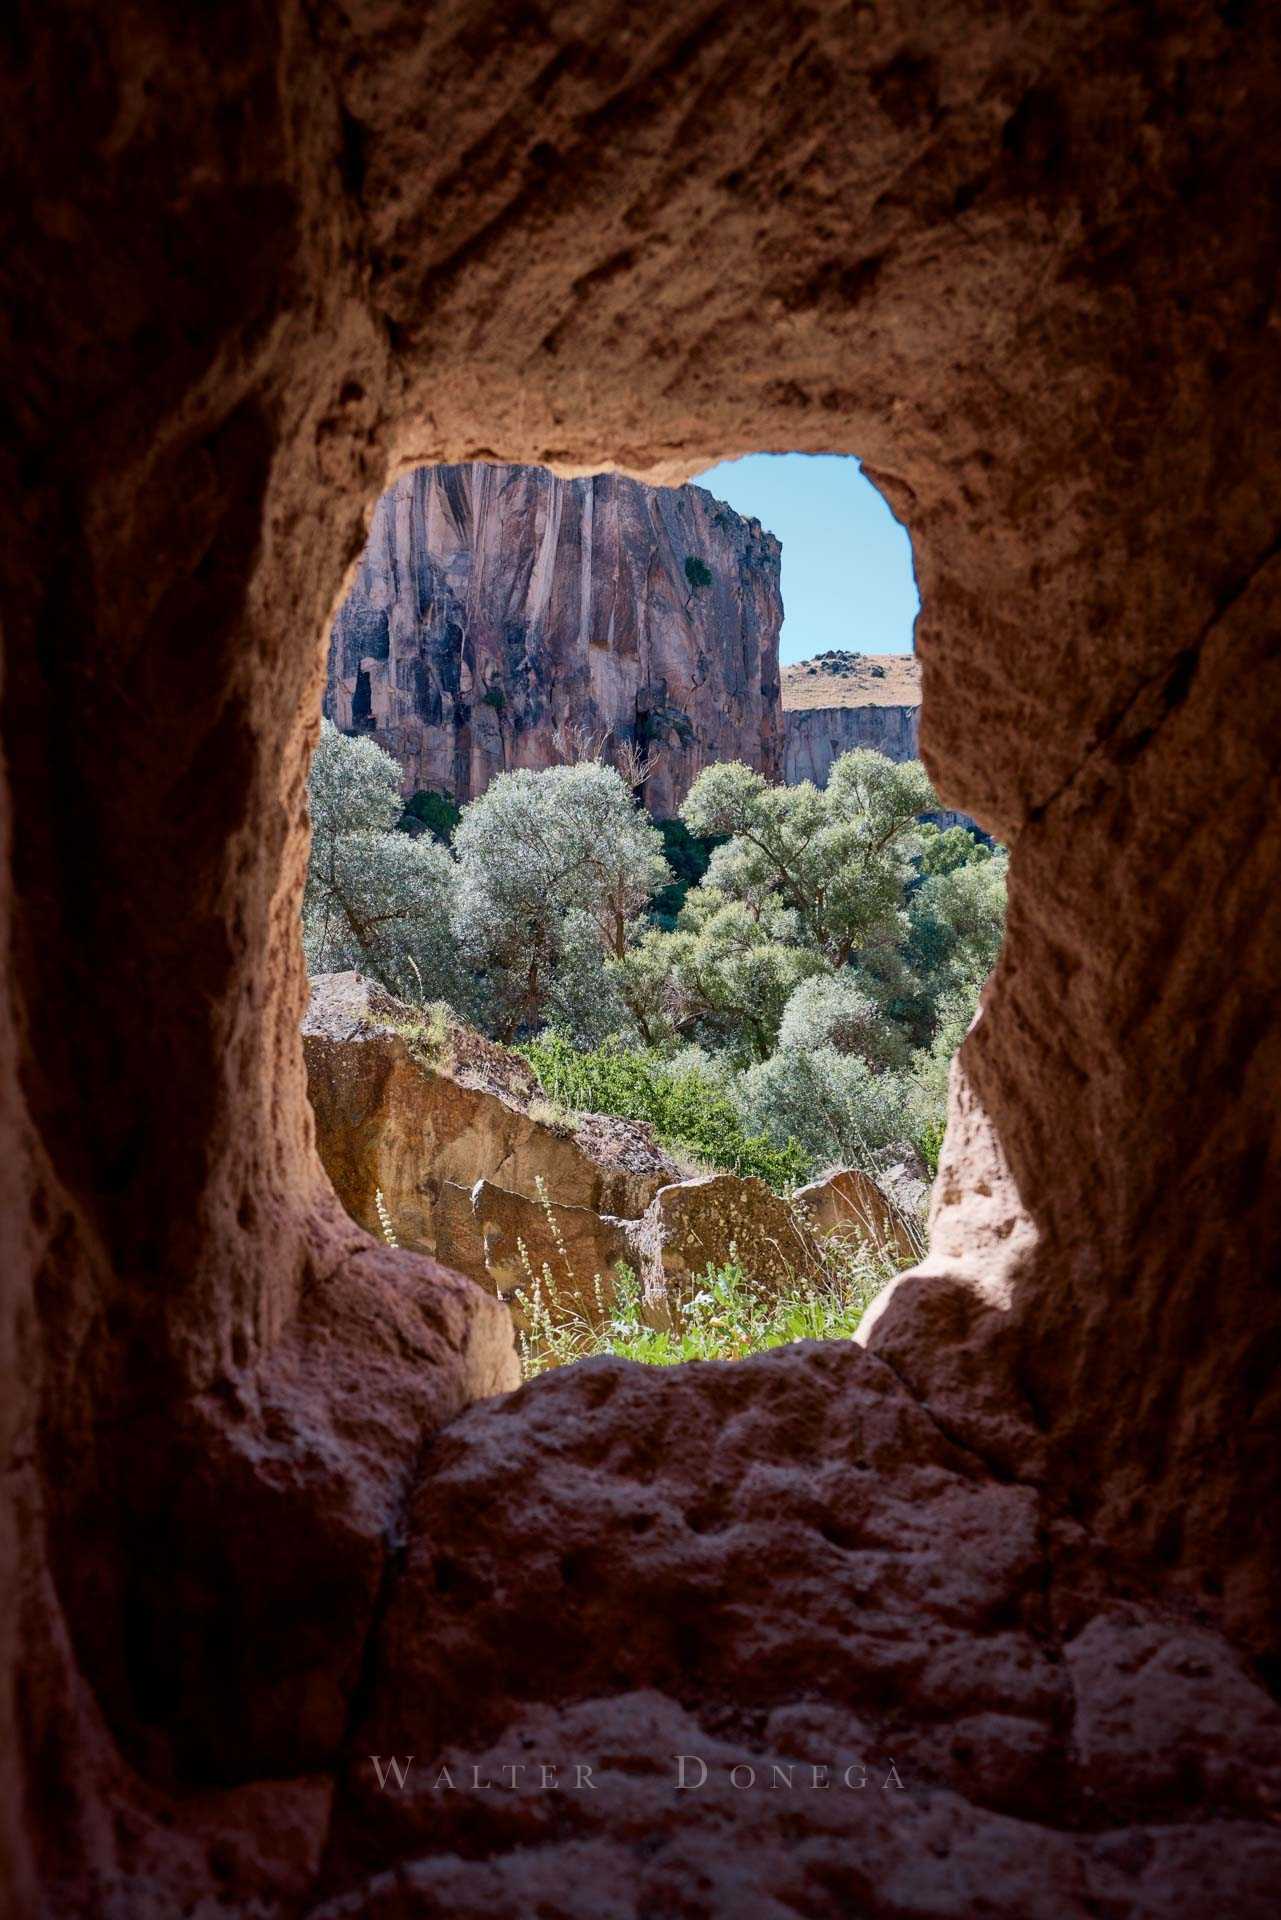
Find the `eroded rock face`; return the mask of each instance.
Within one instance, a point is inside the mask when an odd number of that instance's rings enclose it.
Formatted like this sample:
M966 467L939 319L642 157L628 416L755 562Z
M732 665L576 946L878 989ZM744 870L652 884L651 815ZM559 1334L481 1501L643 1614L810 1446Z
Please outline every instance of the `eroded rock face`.
M660 1188L638 1231L642 1274L647 1294L656 1300L680 1299L710 1267L741 1266L748 1283L767 1293L781 1291L798 1277L811 1275L818 1263L818 1250L806 1224L786 1201L757 1178L742 1178L731 1173L716 1172Z
M784 779L790 786L809 780L820 788L825 787L833 764L841 755L860 747L872 749L899 763L919 757L918 728L919 706L862 706L785 710Z
M738 758L776 780L780 775L782 727L778 701L779 545L773 536L700 489L651 488L615 474L564 481L541 469L472 464L419 470L398 482L378 503L357 580L333 624L325 710L341 729L368 732L403 765L405 793L431 788L462 802L477 796L501 770L544 767L570 755L554 739L559 728L613 749L629 743L657 756L644 793L651 812L670 817L703 766Z
M816 1236L834 1231L889 1239L906 1226L892 1203L864 1176L843 1172L806 1190L800 1212L758 1180L721 1172L686 1179L644 1125L603 1115L554 1117L521 1057L458 1024L430 1035L423 1017L359 974L349 972L314 978L302 1033L319 1154L339 1197L355 1221L375 1235L385 1232L383 1212L399 1246L434 1255L506 1302L523 1332L530 1330L533 1293L552 1321L575 1318L599 1325L614 1304L616 1268L625 1264L641 1281L647 1315L657 1324L669 1324L674 1303L711 1267L739 1264L752 1284L771 1293L815 1272L822 1260Z
M411 9L390 3L311 14L272 4L202 22L143 4L91 34L62 6L26 11L11 45L3 499L4 976L0 992L0 1567L0 1846L19 1910L143 1920L184 1910L444 1901L459 1916L623 1903L648 1857L659 1908L942 1914L1272 1914L1277 1834L1239 1796L1185 1641L1208 1632L1253 1699L1276 1654L1278 1142L1277 455L1281 354L1273 320L1277 11L1122 6L705 8ZM469 1375L467 1330L490 1310L478 1292L371 1246L338 1209L314 1155L298 1026L307 1000L296 925L306 854L305 783L330 627L379 494L411 467L490 458L672 482L761 447L858 453L911 530L921 591L922 754L945 802L1012 846L1007 948L958 1069L926 1264L896 1285L868 1333L909 1401L899 1441L877 1454L885 1499L920 1492L935 1533L900 1569L902 1607L937 1645L929 1565L975 1643L1020 1627L1022 1579L1069 1628L1034 1641L1095 1682L1070 1716L1108 1777L1101 1827L1034 1691L1006 1715L1000 1659L961 1706L974 1781L1038 1780L1062 1752L1073 1791L1038 1817L929 1795L908 1840L832 1837L832 1798L694 1820L648 1784L697 1725L731 1755L774 1740L735 1716L751 1676L684 1639L692 1681L646 1614L644 1711L598 1680L637 1603L606 1571L585 1689L540 1614L524 1676L422 1580L436 1522L519 1599L535 1572L554 1627L576 1571L549 1536L612 1505L641 1520L624 1563L636 1588L685 1623L713 1598L731 1653L762 1644L785 1739L834 1746L866 1667L839 1529L869 1484L831 1417L869 1382L866 1357L838 1349L816 1394L804 1351L761 1362L778 1418L741 1417L759 1391L738 1367L699 1376L705 1453L733 1442L732 1510L760 1516L750 1561L732 1560L733 1528L673 1549L698 1457L669 1438L696 1407L651 1370L611 1397L584 1374L467 1415L503 1434L484 1542L427 1442L493 1372ZM458 1802L452 1854L351 1837L322 1881L338 1696L354 1718L434 1670L427 1619L362 1645L314 1575L340 1534L343 1594L395 1619L403 1518L417 1491L414 1583L475 1686L456 1740L556 1739L624 1756L641 1812L565 1813L552 1845L505 1849L495 1813ZM239 1429L203 1456L200 1539L163 1550L179 1495L167 1461L199 1402ZM952 1732L908 1641L884 1688L917 1754ZM390 1429L359 1441L365 1352L399 1377ZM806 1445L830 1541L773 1495ZM296 1675L270 1707L299 1636L320 1705L291 1744ZM1175 1729L1182 1765L1152 1784L1142 1728ZM559 1473L554 1433L577 1395L600 1395ZM244 1467L284 1497L240 1520ZM1089 1633L1138 1607L1140 1638ZM433 1337L399 1325L406 1285ZM727 1570L741 1583L738 1621L716 1597ZM383 1505L352 1492L379 1459ZM992 1539L989 1585L965 1543ZM509 1456L533 1465L524 1512Z
M375 1195L380 1191L401 1247L435 1253L437 1244L436 1204L446 1184L468 1190L484 1179L536 1206L544 1193L565 1206L636 1218L680 1170L640 1124L594 1116L574 1123L551 1116L535 1075L518 1056L466 1028L454 1027L434 1042L425 1036L422 1018L364 976L349 971L313 979L303 1030L309 1098L315 1116L319 1155L347 1212L372 1235L382 1233Z
M546 1195L533 1199L481 1179L470 1188L447 1183L442 1187L435 1214L437 1251L443 1260L494 1292L511 1311L515 1325L524 1334L538 1332L536 1321L602 1326L615 1304L615 1273L620 1263L634 1268L637 1260L632 1220L558 1202Z
M1224 1646L1140 1606L1107 1601L1090 1569L1089 1542L1031 1486L993 1478L976 1456L949 1440L882 1361L808 1342L744 1362L657 1371L600 1359L539 1379L510 1401L464 1415L435 1446L409 1521L411 1548L376 1643L375 1683L339 1790L329 1868L343 1893L318 1908L327 1920L362 1914L521 1914L547 1888L556 1914L629 1920L654 1912L791 1916L941 1912L1055 1920L1096 1910L1176 1919L1230 1887L1241 1911L1262 1917L1281 1858L1281 1714ZM415 1755L403 1790L381 1791L369 1755ZM1168 1824L1189 1790L1198 1798L1196 1827ZM591 1789L575 1790L575 1767L595 1765Z

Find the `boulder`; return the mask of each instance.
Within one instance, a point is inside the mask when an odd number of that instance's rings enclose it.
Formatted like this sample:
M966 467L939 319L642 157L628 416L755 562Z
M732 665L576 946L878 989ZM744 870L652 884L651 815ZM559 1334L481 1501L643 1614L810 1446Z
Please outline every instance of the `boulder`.
M574 1319L598 1326L612 1305L618 1263L636 1264L636 1252L628 1236L629 1222L584 1207L563 1205L546 1197L533 1200L480 1179L468 1190L454 1183L443 1184L436 1207L437 1256L443 1262L481 1283L508 1305L519 1329L530 1332L534 1291L554 1320Z
M739 1264L750 1282L762 1291L779 1292L799 1276L814 1274L822 1262L815 1238L787 1201L756 1178L745 1178L729 1173L716 1173L665 1186L658 1192L632 1237L640 1253L645 1296L651 1303L677 1300L708 1267Z
M929 1206L932 1183L928 1168L918 1149L911 1142L899 1141L871 1152L869 1156L870 1169L877 1186L909 1220L923 1223Z
M758 1180L721 1172L686 1180L643 1125L611 1116L547 1117L536 1078L522 1059L459 1023L442 1031L371 981L350 972L316 978L302 1033L320 1157L346 1210L372 1233L382 1235L378 1194L400 1247L429 1252L509 1305L519 1329L529 1331L533 1282L551 1318L599 1324L614 1299L616 1268L625 1263L642 1278L646 1316L660 1324L709 1266L741 1265L750 1283L770 1294L822 1269L821 1240L851 1234L893 1246L906 1262L918 1251L911 1220L867 1175L844 1169L803 1190L793 1205Z
M869 1175L856 1169L837 1169L793 1194L793 1206L804 1217L812 1231L821 1238L864 1241L879 1249L892 1249L902 1262L909 1263L923 1251L923 1238L919 1225L898 1206Z

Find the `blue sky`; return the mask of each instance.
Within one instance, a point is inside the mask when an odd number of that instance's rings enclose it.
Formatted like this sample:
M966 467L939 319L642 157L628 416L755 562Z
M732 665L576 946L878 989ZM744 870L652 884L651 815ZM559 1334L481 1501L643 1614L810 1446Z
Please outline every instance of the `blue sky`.
M755 517L781 540L784 619L779 650L783 663L803 659L835 647L870 653L911 652L913 621L919 604L908 536L851 456L762 454L716 465L694 480L740 513Z

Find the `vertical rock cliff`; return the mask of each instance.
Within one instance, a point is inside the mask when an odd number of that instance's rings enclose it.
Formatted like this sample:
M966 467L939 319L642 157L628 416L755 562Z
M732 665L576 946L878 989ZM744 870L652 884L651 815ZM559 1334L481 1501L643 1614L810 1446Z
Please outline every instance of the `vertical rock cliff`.
M784 730L784 778L790 786L808 779L823 788L835 760L855 747L870 747L899 763L919 756L920 668L914 655L872 656L835 651L783 669L781 695Z
M542 767L566 756L554 739L558 729L656 751L643 796L655 815L671 815L701 768L717 760L742 759L776 780L782 770L782 725L779 699L780 545L773 536L697 487L653 488L614 474L563 481L540 468L477 464L420 469L395 484L379 501L356 583L334 622L324 709L341 729L368 732L402 763L406 794L426 787L468 801L504 769Z

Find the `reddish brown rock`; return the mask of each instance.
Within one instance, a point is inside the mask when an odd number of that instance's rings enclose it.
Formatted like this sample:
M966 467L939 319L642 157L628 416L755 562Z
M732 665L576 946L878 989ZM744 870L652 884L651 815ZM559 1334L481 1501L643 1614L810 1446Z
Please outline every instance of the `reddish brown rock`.
M1281 372L1274 283L1279 18L1267 8L764 6L646 10L587 0L550 10L236 7L199 18L145 3L88 20L59 1L19 10L6 131L2 601L5 969L0 1010L0 1557L0 1853L18 1911L100 1917L436 1901L458 1915L622 1904L640 1879L651 1911L805 1913L1272 1915L1277 1837L1217 1764L1221 1731L1163 1656L1143 1664L1176 1706L1158 1717L1106 1640L1083 1641L1103 1704L1078 1712L1054 1655L1126 1603L1174 1640L1211 1632L1252 1689L1276 1676L1279 1148L1276 451ZM435 1466L428 1430L484 1385L465 1358L479 1295L370 1246L337 1208L314 1155L298 1029L306 998L296 923L306 852L305 781L330 627L378 495L412 466L490 458L671 481L761 447L858 453L910 529L921 590L922 752L942 796L1012 845L1007 946L958 1071L926 1265L893 1289L870 1334L911 1410L882 1465L897 1612L864 1646L840 1531L869 1484L835 1414L868 1384L867 1357L839 1348L818 1392L805 1350L760 1363L777 1418L749 1417L756 1377L728 1366L698 1376L709 1415L652 1370L611 1398L591 1368L474 1413L534 1475L475 1471L503 1505L452 1586L497 1568L520 1611L481 1586L494 1646L422 1571L432 1543L416 1533L413 1579L471 1687L455 1741L597 1747L637 1804L551 1803L555 1834L461 1801L431 1858L344 1821L331 1872L300 1897L265 1858L268 1824L311 1823L293 1858L310 1871L325 1789L301 1816L290 1747L320 1752L353 1669L352 1719L433 1671L429 1620L358 1646L384 1525L381 1614L397 1613L397 1518L411 1494L463 1544L477 1512ZM952 1711L966 1743L914 1825L832 1830L845 1801L720 1798L697 1818L652 1783L691 1721L729 1756L811 1736L827 1750L869 1674L881 1723L925 1767ZM591 1538L616 1505L632 1537L583 1636L565 1600ZM676 1518L728 1497L753 1523L750 1556ZM353 1441L367 1351L385 1374L392 1430ZM1151 1789L1136 1727L1173 1727L1189 1767ZM1098 1821L1049 1700L1111 1774ZM723 1468L722 1435L741 1458L720 1492L672 1442L682 1424ZM199 1536L183 1523L170 1453L197 1464ZM818 1470L819 1528L794 1504L796 1459ZM944 1628L958 1636L954 1708L931 1660ZM1049 1686L1003 1701L1021 1649ZM587 1407L561 1460L556 1431L578 1393ZM741 1717L752 1687L770 1690L764 1732ZM1023 1579L1052 1627L1028 1630ZM337 1607L320 1574L339 1544ZM234 1745L237 1782L209 1778Z
M632 1920L655 1911L792 1916L940 1912L1053 1919L1100 1910L1180 1920L1192 1899L1209 1911L1224 1891L1261 1920L1281 1858L1281 1834L1264 1813L1280 1809L1281 1722L1272 1703L1222 1645L1150 1610L1095 1614L1088 1594L1059 1611L1083 1542L1032 1487L994 1478L974 1455L950 1440L880 1361L812 1343L740 1363L657 1370L601 1359L539 1379L510 1401L465 1414L435 1446L410 1519L411 1548L377 1641L368 1715L353 1734L329 1865L344 1894L319 1908L326 1920L371 1912L518 1915L560 1876L551 1911ZM1197 1825L1171 1831L1167 1797L1195 1754ZM381 1790L369 1755L415 1755L403 1789ZM1156 1792L1137 1802L1133 1786L1150 1776Z
M419 470L398 482L378 503L357 580L337 616L330 644L325 710L341 729L368 732L403 765L405 793L430 788L463 802L477 796L501 770L543 767L569 756L566 735L613 754L630 746L655 760L643 792L651 812L670 817L703 766L739 758L776 780L781 773L778 636L782 616L778 541L701 488L656 489L615 474L561 480L542 469L473 464Z

